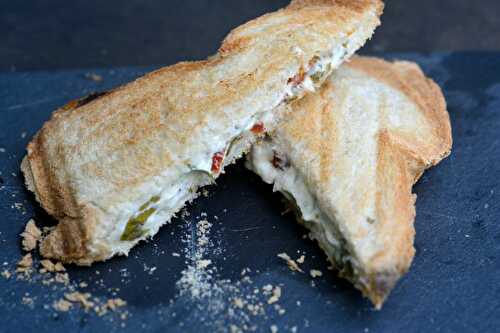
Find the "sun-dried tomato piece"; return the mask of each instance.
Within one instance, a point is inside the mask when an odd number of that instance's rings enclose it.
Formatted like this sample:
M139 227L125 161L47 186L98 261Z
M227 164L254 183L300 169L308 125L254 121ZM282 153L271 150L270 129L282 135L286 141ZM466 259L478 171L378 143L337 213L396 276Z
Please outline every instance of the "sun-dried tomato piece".
M212 162L211 171L214 173L218 173L220 170L222 166L222 163L224 159L224 152L222 151L223 152L218 152L214 154L212 158Z
M251 128L251 132L253 132L255 134L260 134L264 132L265 128L263 122L258 122Z

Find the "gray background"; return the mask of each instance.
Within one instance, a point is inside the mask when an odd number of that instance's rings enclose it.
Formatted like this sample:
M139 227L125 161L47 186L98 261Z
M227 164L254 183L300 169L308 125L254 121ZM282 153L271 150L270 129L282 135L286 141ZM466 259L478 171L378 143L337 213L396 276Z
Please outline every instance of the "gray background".
M259 15L286 5L289 0L123 0L82 0L14 1L0 0L0 71L129 66L170 64L182 60L201 59L215 52L221 40L231 28ZM378 29L373 40L364 48L363 53L414 51L423 52L450 50L500 50L500 21L497 17L500 12L500 0L386 0L386 6L382 27Z

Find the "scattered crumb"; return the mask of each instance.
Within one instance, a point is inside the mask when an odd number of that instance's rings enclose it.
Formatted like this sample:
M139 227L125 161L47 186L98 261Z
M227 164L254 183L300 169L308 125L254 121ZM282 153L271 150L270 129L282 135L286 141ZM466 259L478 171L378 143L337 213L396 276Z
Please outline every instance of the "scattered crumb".
M280 258L286 261L289 267L292 271L297 271L303 273L302 269L299 267L297 263L288 256L289 255L285 253L281 253L277 255Z
M174 253L173 251L172 256L176 257L180 257L180 254L175 252Z
M86 78L96 82L99 82L103 80L102 76L95 73L86 73L85 76Z
M86 310L88 310L94 306L94 302L93 302L88 299L92 296L91 295L90 293L73 292L71 293L67 293L64 295L65 299L69 301L75 303L79 303Z
M244 307L244 303L242 299L238 297L234 299L234 305L238 308L242 309Z
M5 279L10 279L10 278L12 275L9 270L5 269L0 273Z
M17 263L17 267L16 272L19 273L23 273L28 274L30 273L33 262L33 261L31 253L28 253Z
M127 302L120 298L115 298L113 299L108 299L106 303L101 307L101 313L103 314L106 312L102 313L104 311L105 311L109 310L114 311L120 307L126 306Z
M0 153L5 153L6 151L6 149L4 148L0 148Z
M84 288L88 287L88 284L85 282L80 282L79 285L80 288Z
M55 278L54 278L56 282L66 285L68 285L70 281L67 273L58 273L60 272L56 273Z
M33 307L34 305L34 299L30 297L26 296L24 296L21 301L23 305L28 305L26 306Z
M303 264L305 260L305 257L306 256L302 255L295 261L298 262L296 263Z
M23 250L28 252L33 250L37 247L37 243L40 239L42 234L41 232L37 227L34 220L30 219L26 225L25 229L22 234L21 232Z
M62 312L66 312L70 310L72 308L73 304L70 302L64 299L61 299L53 303L53 308L57 311Z
M321 277L323 275L322 271L313 269L310 270L310 275L312 278Z
M21 138L24 138L22 139L26 138L27 134L27 132L23 131L21 134Z
M211 260L207 259L203 260L198 260L196 264L198 269L203 269L207 267L212 263Z
M273 290L273 295L269 298L267 302L268 304L272 304L278 302L281 296L281 288L278 286L276 286Z
M40 273L55 272L63 272L65 271L65 267L61 264L63 263L58 262L54 264L51 260L45 259L43 260L41 260L40 263L42 267L40 270Z
M278 327L276 325L272 325L271 324L270 329L272 333L277 333L278 331Z
M266 295L271 293L273 288L274 287L270 284L268 284L264 286L263 285L262 289Z

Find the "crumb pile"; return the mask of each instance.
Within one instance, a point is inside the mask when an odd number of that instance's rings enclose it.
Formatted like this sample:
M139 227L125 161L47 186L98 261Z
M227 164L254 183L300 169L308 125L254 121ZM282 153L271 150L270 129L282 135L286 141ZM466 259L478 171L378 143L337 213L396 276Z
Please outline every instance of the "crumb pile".
M30 219L26 225L25 229L21 234L21 244L22 248L25 253L17 263L14 271L9 270L7 261L3 264L4 268L0 273L3 278L8 279L13 278L30 283L40 283L46 286L51 286L51 293L44 295L42 299L32 296L27 292L21 297L21 304L34 308L41 303L46 311L50 309L60 312L67 312L74 308L80 307L87 312L93 312L100 317L110 312L117 312L123 320L128 317L128 313L125 308L127 302L119 298L112 298L104 299L94 296L88 292L81 292L80 289L88 287L88 283L84 282L77 284L71 281L65 267L61 262L57 262L47 259L42 259L38 260L34 254L41 239L50 232L50 228L44 228L43 231L38 228L34 220ZM57 299L54 295L63 293L63 296Z
M195 312L196 318L203 322L213 331L227 331L234 332L257 331L257 323L265 320L269 320L276 316L284 315L286 311L279 303L282 294L283 286L268 284L260 287L255 284L250 277L251 269L247 268L243 269L237 282L222 278L215 261L222 258L224 254L224 248L210 237L213 224L207 220L207 214L201 214L198 221L186 221L185 230L183 237L185 262L186 267L182 272L177 284L179 292L178 298L185 299ZM220 239L216 234L216 239ZM175 253L171 255L179 255Z

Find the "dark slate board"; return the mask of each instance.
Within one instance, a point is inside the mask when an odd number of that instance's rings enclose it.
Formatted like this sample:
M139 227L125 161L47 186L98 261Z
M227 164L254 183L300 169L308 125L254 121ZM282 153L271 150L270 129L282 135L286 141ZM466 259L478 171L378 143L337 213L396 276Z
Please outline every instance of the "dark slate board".
M280 303L287 312L282 316L270 310L268 318L257 318L258 331L269 331L270 324L276 324L282 332L295 325L302 332L338 331L343 332L450 332L495 331L500 324L500 53L454 53L429 55L401 54L388 56L417 61L444 89L453 126L454 144L452 155L438 166L427 172L414 188L418 196L416 226L416 256L409 274L400 281L382 311L377 312L348 284L326 271L325 258L312 242L302 239L304 230L295 223L292 216L280 214L283 209L280 197L239 164L230 168L210 190L209 198L202 197L189 207L192 220L204 210L215 223L210 237L218 240L222 253L211 253L211 258L219 269L219 278L238 280L243 267L251 267L254 286L261 287L268 283L283 283L283 294ZM120 287L119 295L128 301L131 316L122 328L116 316L98 317L80 310L59 314L42 306L63 293L37 283L0 279L0 331L47 332L79 331L84 332L108 331L193 332L212 329L211 323L224 317L199 317L204 304L193 304L182 298L173 298L178 293L175 284L185 266L183 257L172 257L171 252L182 252L181 236L188 227L179 219L161 229L154 242L144 243L133 250L129 258L119 258L87 268L68 267L72 280L90 282L89 290L96 296L110 297L109 287ZM39 72L0 74L0 145L6 152L0 152L1 190L0 263L11 270L21 254L18 235L31 215L40 225L53 223L24 188L19 166L26 144L55 108L74 98L96 91L104 90L138 76L151 68L123 68L110 70L95 70L105 78L99 83L84 78L86 71ZM307 254L305 269L320 268L326 273L312 288L308 276L291 272L275 254L282 252L296 254L297 249ZM34 308L21 304L21 298L28 292L35 300ZM16 202L23 202L27 214L10 207ZM144 265L158 268L151 276L144 269ZM219 215L219 221L214 221L212 215Z

